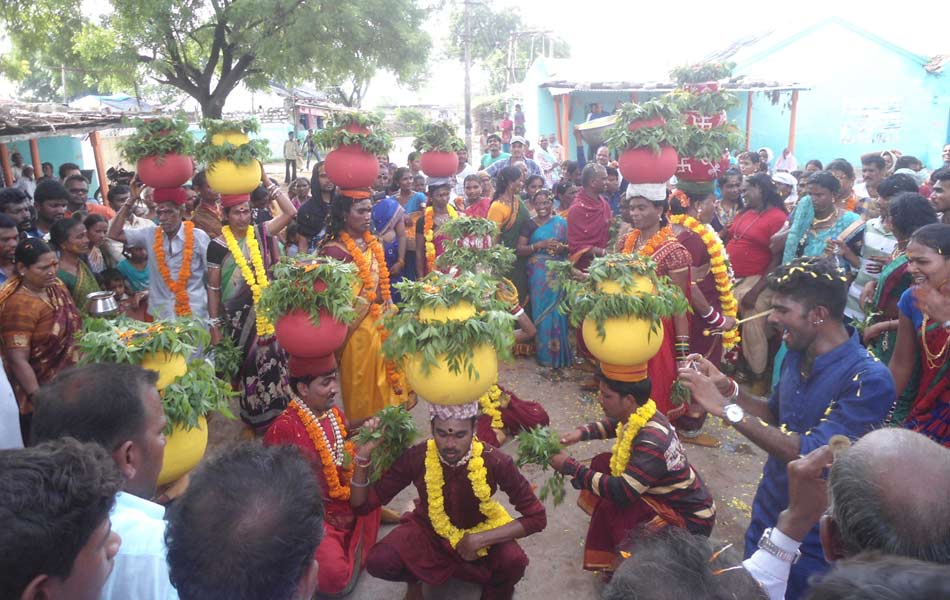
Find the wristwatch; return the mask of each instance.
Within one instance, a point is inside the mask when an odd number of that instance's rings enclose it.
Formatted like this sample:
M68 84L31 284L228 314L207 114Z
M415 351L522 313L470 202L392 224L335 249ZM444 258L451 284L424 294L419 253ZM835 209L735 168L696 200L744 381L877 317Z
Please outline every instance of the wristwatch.
M740 405L732 403L734 404L727 404L723 409L723 420L730 425L735 425L739 423L744 419L745 415L744 411Z
M782 549L771 540L771 535L774 528L766 528L758 542L758 548L763 550L781 560L789 563L793 565L797 563L801 556L801 552L799 549L792 552Z

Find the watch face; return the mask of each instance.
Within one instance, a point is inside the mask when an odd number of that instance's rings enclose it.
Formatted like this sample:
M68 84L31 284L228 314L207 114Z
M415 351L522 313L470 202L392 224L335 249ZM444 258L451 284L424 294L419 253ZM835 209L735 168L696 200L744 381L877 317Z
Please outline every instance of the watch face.
M744 412L740 406L733 404L725 407L725 415L728 420L733 423L736 423L742 420L744 416Z

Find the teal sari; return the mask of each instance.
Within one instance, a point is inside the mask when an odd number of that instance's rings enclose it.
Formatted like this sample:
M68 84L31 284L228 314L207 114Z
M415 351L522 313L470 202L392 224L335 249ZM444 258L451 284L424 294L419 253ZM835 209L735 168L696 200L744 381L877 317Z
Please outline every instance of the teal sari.
M554 215L548 222L534 230L529 239L529 243L534 244L551 238L564 244L563 250L538 250L529 258L527 264L527 274L530 284L532 319L537 329L536 340L536 360L541 366L557 368L569 366L572 362L569 339L569 329L567 317L557 310L563 293L552 286L548 266L549 261L563 261L567 255L567 222L562 217Z
M526 221L530 220L530 214L524 203L519 199L517 199L518 210L514 218L509 220L502 229L499 239L500 243L513 250L517 251L517 244L522 228ZM527 257L518 257L511 269L505 275L514 284L518 291L519 303L524 305L529 293L529 288L527 272Z

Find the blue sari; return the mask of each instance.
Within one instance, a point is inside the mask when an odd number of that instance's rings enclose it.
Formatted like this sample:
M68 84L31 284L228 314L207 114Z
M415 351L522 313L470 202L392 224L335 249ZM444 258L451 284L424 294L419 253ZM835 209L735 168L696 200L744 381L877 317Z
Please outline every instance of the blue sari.
M532 317L537 329L536 340L536 360L542 366L558 368L569 366L572 361L569 340L568 318L557 310L562 294L551 286L547 262L552 261L560 261L565 259L567 254L567 221L556 214L548 222L534 230L530 236L529 243L536 243L548 239L553 239L565 244L564 249L559 251L539 250L530 257L527 264L527 270L530 286Z
M385 197L373 206L371 215L376 236L380 239L383 244L386 263L389 270L398 260L398 249L399 241L397 236L390 242L383 242L385 236L391 233L395 235L395 226L404 216L404 210L397 200L392 197ZM401 301L398 290L393 287L392 292L393 302L397 303ZM390 283L394 284L403 280L402 274L390 277Z

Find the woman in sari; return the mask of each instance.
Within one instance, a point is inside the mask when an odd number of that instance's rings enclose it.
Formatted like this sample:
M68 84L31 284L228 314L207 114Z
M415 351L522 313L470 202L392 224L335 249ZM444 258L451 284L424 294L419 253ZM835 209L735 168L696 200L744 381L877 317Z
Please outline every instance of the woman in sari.
M113 260L111 253L108 251L107 242L108 221L104 216L97 214L90 214L84 219L83 223L86 229L90 249L87 258L90 269L94 274L98 275L107 269L115 267L117 263Z
M3 362L17 399L23 436L28 437L33 409L32 399L37 390L52 379L58 372L75 364L79 357L74 335L81 330L81 316L69 292L57 276L58 257L41 239L29 238L18 243L15 253L16 274L7 280L0 289L0 336L4 353Z
M665 184L630 184L621 205L621 217L634 228L624 239L618 241L618 250L627 254L634 253L654 259L657 276L667 277L681 289L688 301L691 297L690 274L691 254L676 238L666 217L668 206ZM648 372L652 385L652 395L658 410L674 421L685 413L688 404L682 402L675 406L672 396L672 389L677 376L677 361L684 361L691 351L688 319L685 312L663 320L664 338L660 349L648 364Z
M404 215L404 228L406 235L406 248L404 258L405 262L401 272L402 277L411 280L417 279L418 275L416 270L417 264L415 249L416 245L415 237L416 223L422 217L426 202L425 194L413 190L413 174L407 167L400 167L394 171L390 188L392 197L396 200L403 209Z
M53 224L50 230L50 244L59 254L59 267L57 275L66 286L73 298L75 305L84 312L87 304L87 297L90 293L102 291L96 278L85 259L90 250L86 227L78 217L62 219Z
M502 168L496 177L493 200L487 217L497 224L501 233L498 242L516 251L522 226L531 219L528 210L520 200L520 193L523 186L524 176L520 168L513 166ZM529 303L526 257L519 256L509 271L502 275L512 281L518 290L519 301L523 307Z
M452 181L447 178L429 178L427 190L428 194L427 199L428 206L424 209L423 217L416 222L415 240L416 272L420 278L435 270L435 259L444 252L447 243L451 241L448 236L442 234L442 226L451 219L457 218L458 214L454 207L449 206L449 201L452 189ZM431 236L431 247L429 244Z
M517 255L528 258L527 271L530 287L532 318L536 328L536 361L544 367L561 368L572 364L567 317L557 310L562 294L552 284L548 262L565 260L567 256L567 222L561 217L553 214L553 201L550 189L541 189L531 198L536 217L524 222L518 242Z
M392 300L383 296L390 284L381 280L383 276L381 267L386 268L382 245L370 232L372 206L369 190L341 190L333 199L326 234L320 251L321 255L343 261L356 263L362 285L359 295L366 301L358 304L358 318L350 325L348 336L339 358L339 368L342 399L347 420L354 429L385 407L397 404L403 400L400 393L404 386L391 382L382 352L382 338L377 324L382 312Z
M225 225L221 235L210 242L207 250L208 278L208 307L212 325L212 343L217 344L227 335L240 351L242 358L236 379L239 390L240 416L249 427L260 434L285 409L291 392L288 381L287 355L278 344L275 337L258 331L253 287L261 285L260 276L254 265L260 260L266 275L280 257L277 235L295 218L296 210L287 197L274 183L268 181L271 198L276 196L281 211L280 215L259 225L253 225L250 200L247 194L222 196L221 204ZM253 275L254 281L248 281L249 275Z
M907 417L902 423L905 427L923 434L945 446L950 448L950 380L947 376L950 365L950 332L941 321L934 322L920 307L916 294L930 288L945 296L950 282L950 224L934 223L918 229L909 240L906 250L908 270L916 285L905 291L898 302L900 313L895 349L889 365L899 395L916 381L916 394ZM919 363L919 376L914 377L915 358Z

